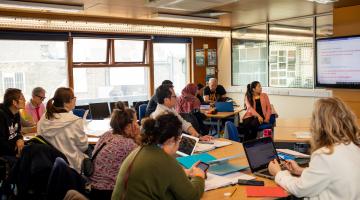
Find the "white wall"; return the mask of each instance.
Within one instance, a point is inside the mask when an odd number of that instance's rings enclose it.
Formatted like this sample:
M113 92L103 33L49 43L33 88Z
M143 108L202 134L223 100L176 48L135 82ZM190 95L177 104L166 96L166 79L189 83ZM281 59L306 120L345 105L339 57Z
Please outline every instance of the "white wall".
M311 117L314 102L321 96L332 96L331 91L323 90L314 90L310 89L306 90L296 89L280 89L264 88L265 92L268 91L270 101L274 106L279 115L280 118L302 118ZM231 86L231 38L223 38L218 40L218 76L219 84L223 85L228 92L228 96L234 99L237 103L243 107L244 103L243 103L245 87L239 87ZM302 95L300 96L295 96L294 93ZM284 95L276 95L280 93Z

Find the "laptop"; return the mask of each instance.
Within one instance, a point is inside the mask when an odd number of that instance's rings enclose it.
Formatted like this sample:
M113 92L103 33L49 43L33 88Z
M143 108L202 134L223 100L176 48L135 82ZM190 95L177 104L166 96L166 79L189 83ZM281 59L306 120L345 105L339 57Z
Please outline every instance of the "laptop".
M234 112L233 103L231 102L215 102L215 107L218 112Z
M265 137L259 139L248 141L243 143L243 147L252 173L255 175L271 179L274 179L274 176L271 175L268 170L268 166L269 162L275 159L277 159L280 163L278 155L275 147L271 137Z
M182 156L189 156L193 154L195 150L197 144L199 140L199 138L185 134L182 134L180 140L178 151L176 153L177 155Z

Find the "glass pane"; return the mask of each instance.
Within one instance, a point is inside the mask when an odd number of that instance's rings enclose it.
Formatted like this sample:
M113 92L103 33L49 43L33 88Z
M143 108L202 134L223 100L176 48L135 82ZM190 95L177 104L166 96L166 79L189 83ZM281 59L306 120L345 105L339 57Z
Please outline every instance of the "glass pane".
M141 101L148 100L149 88L149 72L148 68L140 67L112 67L110 68L74 68L73 72L74 78L74 90L77 97L77 104L82 105L90 103L102 102L107 101L107 102L116 101L128 101L130 106L133 101Z
M319 38L323 38L332 37L333 35L333 15L328 15L326 16L320 16L316 18L316 24L317 28L316 32L317 36L315 37Z
M115 62L143 62L144 50L144 41L140 41L122 40L115 40Z
M269 60L270 66L269 70L270 72L270 86L275 87L307 88L313 88L313 50L314 52L313 43L313 18L305 18L307 19L292 20L284 21L270 25L270 36L269 34L270 44L269 48L270 52L270 56Z
M73 42L73 62L106 62L107 46L107 40L105 39L74 39Z
M2 98L6 89L10 87L13 88L18 88L22 90L25 96L26 100L30 100L32 89L36 87L42 87L47 91L46 96L48 97L45 101L54 95L54 93L57 88L63 86L68 86L68 77L66 51L66 42L38 41L27 41L5 40L0 40L0 96Z
M160 85L163 80L170 80L173 82L175 91L178 94L180 94L182 89L184 88L187 82L188 73L188 69L187 62L188 64L187 48L187 44L182 44L160 43L155 43L153 47L154 49L154 83L156 89Z
M253 81L260 81L263 86L267 86L268 82L267 55L266 32L266 24L257 26L240 29L233 31L232 36L233 37L232 44L232 81L233 85L246 85ZM270 59L274 61L278 59L277 54L270 56ZM275 67L274 65L270 67Z

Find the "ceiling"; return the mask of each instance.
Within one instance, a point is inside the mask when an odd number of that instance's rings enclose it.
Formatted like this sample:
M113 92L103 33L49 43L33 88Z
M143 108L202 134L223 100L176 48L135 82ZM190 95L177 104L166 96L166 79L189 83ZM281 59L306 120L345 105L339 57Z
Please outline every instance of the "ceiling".
M167 9L156 7L150 7L146 6L147 2L153 0L42 0L39 2L62 4L79 5L83 3L85 10L79 14L82 16L95 16L106 17L125 18L147 20L156 20L152 18L153 14L158 12L185 15L206 15L210 13L205 11L222 11L226 14L219 16L220 22L215 26L236 27L251 24L282 19L291 18L308 15L332 12L333 7L339 7L356 5L360 4L360 0L341 0L333 5L334 4L327 4L327 5L310 2L306 0L234 0L229 4L206 8L206 9L199 12ZM199 3L198 1L206 2L207 1L217 1L220 5L222 0L190 0L190 1ZM8 10L0 8L0 11L8 11ZM157 0L160 1L174 1L172 0ZM27 0L31 2L36 0ZM178 22L174 20L170 22Z

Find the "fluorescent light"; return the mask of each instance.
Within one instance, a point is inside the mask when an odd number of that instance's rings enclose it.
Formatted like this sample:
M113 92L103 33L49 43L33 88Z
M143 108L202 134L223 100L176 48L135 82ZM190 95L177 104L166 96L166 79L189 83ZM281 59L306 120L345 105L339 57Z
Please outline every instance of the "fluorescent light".
M309 0L307 1L319 3L321 4L325 4L337 2L339 0Z
M49 11L68 12L79 12L84 10L84 6L82 5L74 5L54 4L45 3L31 2L19 1L9 0L0 0L0 8L19 9L25 9L36 10Z
M212 23L218 23L220 22L219 19L215 18L199 17L192 16L178 15L161 13L157 13L153 15L152 18L156 19L165 20L173 20L185 22L195 22Z
M290 32L305 33L312 33L312 28L310 27L295 26L291 25L275 24L271 24L270 29L270 31L274 31L274 30Z

